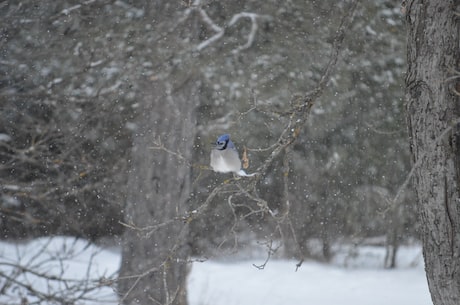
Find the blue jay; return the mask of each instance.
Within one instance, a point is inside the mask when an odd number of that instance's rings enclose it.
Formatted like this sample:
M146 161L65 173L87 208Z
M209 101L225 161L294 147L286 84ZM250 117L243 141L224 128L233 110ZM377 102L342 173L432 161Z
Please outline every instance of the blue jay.
M210 164L212 168L215 172L220 172L225 173L232 172L240 176L250 177L255 175L255 173L251 174L247 174L241 167L241 162L238 153L235 146L231 140L229 134L224 134L218 137L211 152L210 160Z

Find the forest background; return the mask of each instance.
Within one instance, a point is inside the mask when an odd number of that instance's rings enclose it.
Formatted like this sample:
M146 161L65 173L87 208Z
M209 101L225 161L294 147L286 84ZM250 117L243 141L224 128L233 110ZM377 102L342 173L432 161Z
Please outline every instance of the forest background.
M0 227L2 240L20 240L42 236L65 235L81 237L97 242L109 239L131 249L121 239L128 229L137 235L150 224L136 221L133 203L147 198L148 205L160 207L159 200L175 208L165 214L152 208L150 214L139 208L139 212L154 220L154 225L183 223L183 211L200 211L187 226L187 253L195 257L216 257L255 243L267 244L270 251L286 258L331 260L336 244L379 244L387 247L386 267L395 267L398 246L418 241L415 198L407 179L411 168L404 112L404 74L406 67L404 17L398 0L364 1L357 6L342 43L335 44L347 2L323 1L238 1L155 2L153 1L100 1L25 1L0 4L1 27L0 50L0 193ZM265 163L285 130L294 109L307 91L314 88L321 79L333 53L333 46L340 46L340 55L321 96L316 100L305 124L295 131L296 141L286 152L276 157L256 180L251 180L258 196L238 187L238 181L229 183L237 189L220 187L232 176L214 173L208 167L211 144L220 133L230 133L241 154L245 153L249 160L248 173ZM212 207L200 208L209 198L212 193ZM147 233L168 238L156 229ZM184 232L179 225L176 232Z

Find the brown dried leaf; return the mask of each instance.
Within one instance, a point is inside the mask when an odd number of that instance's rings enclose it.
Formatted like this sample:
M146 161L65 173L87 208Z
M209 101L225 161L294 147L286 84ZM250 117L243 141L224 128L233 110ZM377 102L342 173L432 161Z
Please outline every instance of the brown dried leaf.
M247 154L247 149L248 148L244 147L242 158L242 165L243 169L247 169L249 166L249 160Z

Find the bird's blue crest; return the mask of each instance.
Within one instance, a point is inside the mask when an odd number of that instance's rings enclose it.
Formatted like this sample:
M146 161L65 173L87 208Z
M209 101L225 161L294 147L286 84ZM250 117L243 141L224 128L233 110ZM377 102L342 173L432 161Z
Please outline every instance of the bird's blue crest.
M222 134L224 135L220 135L217 140L217 142L226 142L230 140L230 135L228 134Z
M230 139L230 135L228 134L223 134L218 137L216 142L215 143L215 149L222 150L224 150L228 148L231 149L235 149L235 147L233 143Z

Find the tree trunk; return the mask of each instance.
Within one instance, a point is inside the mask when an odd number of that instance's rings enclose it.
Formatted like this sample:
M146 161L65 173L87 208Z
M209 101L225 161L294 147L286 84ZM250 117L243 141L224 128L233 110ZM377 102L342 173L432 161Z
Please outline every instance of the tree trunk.
M185 80L180 84L172 84L172 88L162 81L152 82L147 90L132 154L132 162L128 185L129 191L125 217L125 222L134 228L126 229L123 239L122 262L119 281L120 298L124 304L186 304L186 285L187 261L190 251L187 243L188 227L181 219L187 210L185 205L190 191L190 167L188 162L190 158L194 141L195 125L194 109L198 103L198 82ZM161 149L163 147L175 153Z
M407 33L408 70L406 78L407 116L412 154L414 165L414 181L421 219L423 246L427 278L434 305L460 305L460 170L460 106L459 95L460 81L458 73L460 56L459 45L459 1L435 0L437 1L408 1L406 9Z

